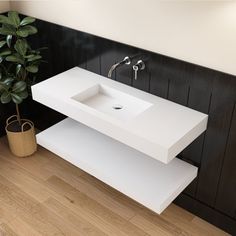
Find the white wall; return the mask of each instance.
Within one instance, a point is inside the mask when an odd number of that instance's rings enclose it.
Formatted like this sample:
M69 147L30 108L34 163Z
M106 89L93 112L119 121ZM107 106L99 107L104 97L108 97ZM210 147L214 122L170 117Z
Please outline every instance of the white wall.
M87 32L100 36L142 48L204 66L236 75L236 1L185 1L131 0L58 0L56 1L11 1L11 8L25 14Z
M10 5L9 1L0 1L0 12L2 13L8 11L10 9Z

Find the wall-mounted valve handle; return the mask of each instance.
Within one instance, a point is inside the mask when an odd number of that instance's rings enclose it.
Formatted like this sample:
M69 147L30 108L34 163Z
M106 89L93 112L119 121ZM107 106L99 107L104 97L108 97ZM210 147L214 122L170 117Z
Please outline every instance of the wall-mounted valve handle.
M137 65L135 65L133 66L134 74L134 79L137 80L138 72L139 69Z
M139 60L134 66L133 64L134 75L134 79L137 80L138 75L138 71L144 70L145 68L145 63L141 60Z

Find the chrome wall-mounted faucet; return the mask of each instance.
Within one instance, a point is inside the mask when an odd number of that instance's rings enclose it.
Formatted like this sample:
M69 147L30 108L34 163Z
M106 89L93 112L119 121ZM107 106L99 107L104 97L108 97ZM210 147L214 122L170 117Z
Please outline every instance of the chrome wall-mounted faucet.
M144 70L146 66L143 60L138 60L136 64L133 65L134 75L134 79L137 80L138 75L138 71Z
M128 65L132 62L131 61L130 57L126 56L123 60L111 66L111 67L108 73L108 77L111 78L112 76L113 71L120 66L125 64Z

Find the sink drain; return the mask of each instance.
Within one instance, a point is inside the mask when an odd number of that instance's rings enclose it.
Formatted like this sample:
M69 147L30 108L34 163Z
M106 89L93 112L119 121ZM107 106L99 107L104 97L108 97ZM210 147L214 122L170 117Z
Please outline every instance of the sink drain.
M123 107L123 106L119 104L116 104L112 106L113 109L118 110L122 109Z

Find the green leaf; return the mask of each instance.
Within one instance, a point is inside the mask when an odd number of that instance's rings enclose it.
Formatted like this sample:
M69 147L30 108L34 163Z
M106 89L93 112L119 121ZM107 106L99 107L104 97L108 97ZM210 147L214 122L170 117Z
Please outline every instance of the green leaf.
M27 71L33 73L37 73L38 71L38 66L32 65L31 66L27 66L26 69Z
M27 90L24 91L17 94L23 99L26 99L28 96L29 95Z
M2 48L6 43L6 41L0 41L0 48Z
M10 49L12 40L12 35L7 35L6 40L8 46Z
M27 44L26 40L22 39L18 39L16 42L14 47L17 52L21 55L24 56L26 54L27 48Z
M0 56L0 64L3 60L3 57Z
M30 16L26 17L20 22L20 26L22 26L30 24L34 22L35 20L35 18L29 17Z
M23 101L23 98L19 96L19 95L15 93L11 93L11 97L14 103L19 104Z
M0 52L0 56L6 56L11 54L11 50L7 49L5 49Z
M17 82L13 85L12 90L14 93L18 93L22 92L26 89L27 85L25 81L19 81Z
M18 29L16 32L17 35L21 37L27 37L29 35L27 31L23 29ZM1 31L0 30L0 32L1 32Z
M20 65L19 63L16 67L16 74L19 74L20 70L21 72L22 67L21 63Z
M29 62L41 59L43 57L39 55L33 55L32 57L28 58L27 62L28 61Z
M23 27L23 28L28 31L28 34L30 35L34 34L38 32L37 28L33 26L28 25Z
M14 54L14 55L7 56L6 59L7 61L14 62L22 64L24 64L24 61L22 57L18 54Z
M10 77L5 79L2 81L2 84L6 86L6 87L10 86L10 85L14 80L15 79Z
M8 19L9 23L7 24L10 24L17 28L20 24L20 19L18 13L19 12L13 11L9 11L8 14Z
M17 31L16 33L21 37L28 37L26 36L31 35L37 33L37 28L33 26L29 25L25 25L27 26L20 27Z
M5 91L6 92L3 92L0 99L1 101L1 103L5 104L10 102L11 100L11 94L9 92Z
M31 66L35 66L39 67L40 63L42 62L38 60L30 62L29 61L30 65Z
M9 79L10 80L6 79L5 81L1 82L0 83L0 91L8 91L11 86L11 82L13 82Z
M31 60L29 60L27 61L33 60L31 59L35 60L35 59L32 58L36 57L38 58L37 59L41 59L42 58L39 54L40 52L37 53L35 51L31 51L30 53L34 53L36 54L30 54L23 57L29 59ZM39 55L41 57L39 58L38 57Z
M8 24L9 22L8 17L7 17L4 15L0 15L0 23L4 24Z
M31 58L35 56L34 54L29 54L31 55L26 55L25 58Z
M16 33L16 31L14 27L10 25L6 24L5 25L4 23L0 29L0 34L5 35L15 35Z
M14 80L14 78L9 77L7 78L3 79L5 80L0 81L0 90L7 90L8 91L11 86L11 84Z

